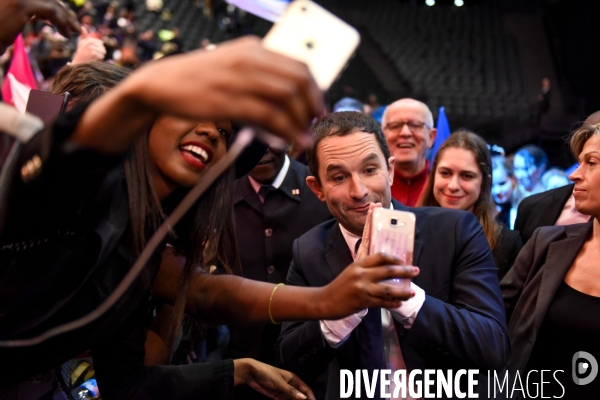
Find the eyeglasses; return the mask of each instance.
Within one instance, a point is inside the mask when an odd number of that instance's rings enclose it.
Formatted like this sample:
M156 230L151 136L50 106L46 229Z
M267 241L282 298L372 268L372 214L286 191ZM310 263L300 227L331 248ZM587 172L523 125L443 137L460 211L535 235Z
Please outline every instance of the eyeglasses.
M425 126L426 127L431 130L431 126L424 122L416 120L410 121L396 121L388 123L383 130L396 131L401 131L406 124L411 132L421 132Z

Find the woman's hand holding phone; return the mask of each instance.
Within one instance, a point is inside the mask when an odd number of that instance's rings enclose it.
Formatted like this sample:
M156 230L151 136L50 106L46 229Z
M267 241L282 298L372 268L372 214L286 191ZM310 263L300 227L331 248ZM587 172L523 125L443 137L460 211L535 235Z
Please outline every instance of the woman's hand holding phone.
M330 315L329 319L337 319L342 318L370 307L395 308L400 306L401 302L414 296L412 289L398 286L380 284L381 281L388 279L411 279L419 274L418 268L410 266L401 266L399 259L390 255L379 253L359 259L347 267L329 284L320 289L318 298L314 299L313 304L320 304L324 309L321 315Z

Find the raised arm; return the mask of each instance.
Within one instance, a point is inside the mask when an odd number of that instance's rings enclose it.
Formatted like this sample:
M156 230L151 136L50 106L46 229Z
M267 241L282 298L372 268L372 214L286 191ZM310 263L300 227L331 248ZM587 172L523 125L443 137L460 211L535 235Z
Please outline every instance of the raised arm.
M195 120L231 120L261 127L290 141L302 144L307 141L306 132L312 118L318 115L324 107L322 95L305 64L264 49L258 38L244 37L221 45L214 51L196 51L149 63L138 70L122 83L101 97L88 108L71 139L75 142L108 154L121 153L129 147L136 136L149 127L158 114L164 113Z
M266 323L270 322L269 305L272 317L276 322L315 319L338 319L368 307L399 307L400 301L412 297L410 290L376 283L389 278L412 278L419 273L411 267L393 266L399 261L392 257L379 254L364 258L360 264L354 263L328 285L323 287L307 288L288 286L280 286L273 292L275 285L230 275L212 275L202 272L196 273L187 298L186 305L188 312L201 316L204 320L217 323L239 324ZM173 251L168 250L163 253L163 261L153 285L153 294L171 302L175 300L184 259L176 256Z

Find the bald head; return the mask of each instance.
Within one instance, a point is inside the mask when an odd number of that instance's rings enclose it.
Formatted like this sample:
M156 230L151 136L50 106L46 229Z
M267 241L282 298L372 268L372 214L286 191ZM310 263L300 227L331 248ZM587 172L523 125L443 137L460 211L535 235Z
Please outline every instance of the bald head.
M428 106L424 103L415 99L405 98L392 103L386 108L382 120L382 126L390 152L395 158L396 171L404 178L411 178L424 170L426 166L426 152L433 145L436 135L436 130L433 126L433 116Z
M382 126L385 127L389 121L388 120L391 114L396 110L400 110L411 109L423 114L423 122L427 123L429 126L433 126L433 116L431 111L428 106L424 103L420 101L410 98L403 98L392 103L388 106L384 112L382 119Z
M599 124L600 122L600 111L597 111L587 117L583 124L586 125L592 125Z

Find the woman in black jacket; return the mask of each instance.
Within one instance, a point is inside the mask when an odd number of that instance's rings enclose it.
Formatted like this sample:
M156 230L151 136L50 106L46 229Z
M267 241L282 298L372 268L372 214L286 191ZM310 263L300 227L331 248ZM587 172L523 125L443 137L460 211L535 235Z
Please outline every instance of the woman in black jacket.
M543 395L550 397L573 399L591 399L600 397L600 381L596 376L598 372L600 321L600 271L598 264L600 249L600 124L586 124L572 134L570 142L572 152L579 161L579 167L568 178L575 183L573 193L576 208L580 213L593 217L589 222L562 226L545 226L536 230L519 255L513 268L500 283L507 313L511 353L507 367L512 374L520 377L531 376L527 381L539 381L539 371L547 369ZM529 389L537 390L530 385Z

